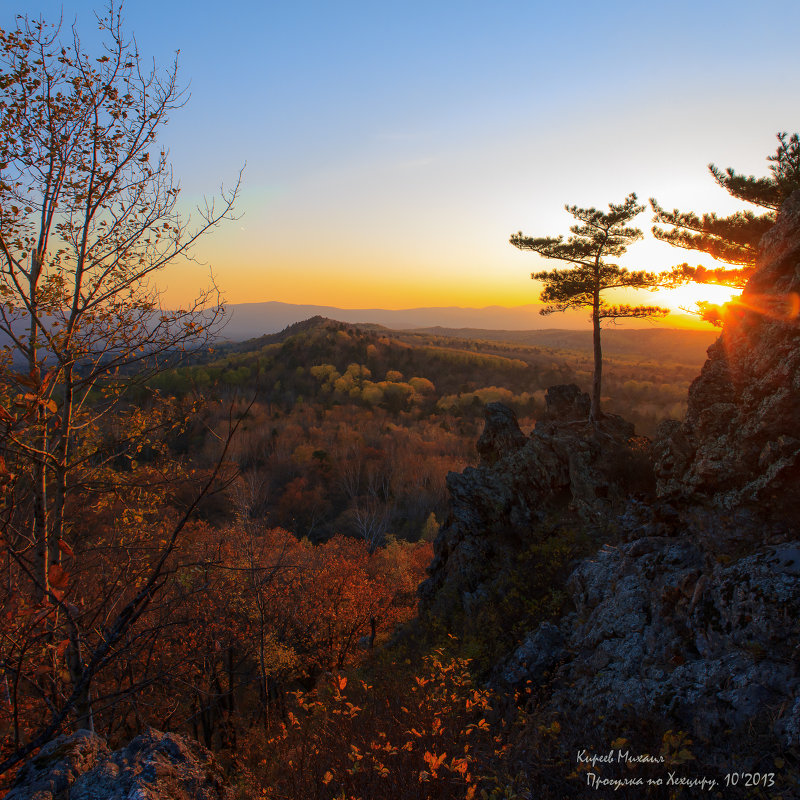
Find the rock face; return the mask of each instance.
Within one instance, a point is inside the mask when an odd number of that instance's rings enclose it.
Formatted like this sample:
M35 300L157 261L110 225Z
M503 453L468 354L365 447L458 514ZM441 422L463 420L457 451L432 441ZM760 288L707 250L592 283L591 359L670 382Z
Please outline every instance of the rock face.
M149 729L124 748L112 753L103 739L85 730L57 738L46 745L22 768L14 785L6 796L6 800L230 800L231 795L224 787L221 770L207 750L197 743L185 737Z
M687 539L651 538L601 550L594 559L583 562L569 578L568 586L576 611L562 620L560 628L565 641L566 662L556 676L552 703L563 711L618 717L623 711L643 719L668 719L700 741L710 742L730 731L758 725L778 736L786 746L799 745L797 713L785 710L798 707L800 677L797 662L800 621L800 542L770 548L727 565L718 563Z
M480 456L480 466L493 466L499 459L523 446L526 442L527 438L520 429L514 411L500 403L496 402L488 404L485 410L486 426L476 444L476 448Z
M654 447L658 491L663 497L678 496L709 501L716 509L757 508L793 527L800 519L800 505L796 499L800 465L800 195L797 191L783 206L775 226L762 239L756 271L743 292L741 300L728 315L721 337L708 351L708 360L690 390L685 423L670 422L661 427Z

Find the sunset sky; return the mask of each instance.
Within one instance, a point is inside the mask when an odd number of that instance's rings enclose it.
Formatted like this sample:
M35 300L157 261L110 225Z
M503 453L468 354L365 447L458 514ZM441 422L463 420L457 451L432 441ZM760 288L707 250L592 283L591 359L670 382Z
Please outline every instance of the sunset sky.
M564 203L604 207L633 191L673 209L729 212L739 207L710 179L707 163L765 175L776 132L800 130L798 2L570 2L363 2L128 0L123 16L143 55L166 67L180 48L180 75L192 94L186 106L175 113L164 135L187 208L232 181L246 161L239 220L214 233L195 252L202 263L172 268L162 280L168 302L184 302L208 281L209 266L229 302L279 301L355 307L523 305L539 295L529 273L547 266L537 255L516 251L507 240L517 230L533 235L565 234L571 219L563 210ZM649 213L636 221L648 234L621 263L636 268L656 269L700 257L651 241ZM14 10L56 19L63 4L50 0L3 3L0 25L10 27ZM87 44L93 36L95 2L73 0L63 5L66 26L75 18ZM692 296L670 301L664 292L643 300L690 304Z

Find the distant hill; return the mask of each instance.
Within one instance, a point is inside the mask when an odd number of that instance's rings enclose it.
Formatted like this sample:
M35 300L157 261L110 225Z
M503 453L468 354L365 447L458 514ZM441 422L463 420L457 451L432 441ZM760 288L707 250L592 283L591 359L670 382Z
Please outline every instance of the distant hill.
M317 316L325 317L348 323L376 323L394 329L408 329L435 326L484 328L517 330L536 328L538 320L542 319L538 313L539 306L533 304L511 308L492 306L481 308L437 307L396 310L378 309L344 309L330 306L300 305L270 301L270 302L233 304L226 306L231 316L222 333L222 338L235 341L258 337L265 334L278 332L295 323ZM566 328L586 328L585 314L575 314L564 317L563 322Z
M484 403L497 399L512 407L521 418L535 418L544 411L544 391L551 385L573 383L588 390L592 377L591 333L578 331L489 331L473 329L421 331L394 331L374 323L352 324L317 316L286 327L282 332L267 334L242 342L221 342L211 350L194 353L182 368L168 370L155 378L152 385L172 395L200 390L204 397L257 397L273 411L289 414L299 402L310 408L329 410L334 407L379 408L392 414L406 414L427 419L442 414L473 421L482 417ZM656 328L642 331L610 331L604 374L604 404L633 423L639 433L651 436L662 419L684 417L687 391L705 357L705 348L714 334Z

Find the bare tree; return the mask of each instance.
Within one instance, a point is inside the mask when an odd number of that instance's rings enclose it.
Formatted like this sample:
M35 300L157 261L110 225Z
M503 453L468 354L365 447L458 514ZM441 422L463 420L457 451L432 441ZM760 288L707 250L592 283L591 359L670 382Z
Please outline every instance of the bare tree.
M21 17L15 30L0 30L0 334L8 343L0 370L0 506L7 563L8 596L15 605L16 640L2 632L0 667L13 678L9 696L35 698L25 737L20 734L14 700L14 751L0 766L1 774L53 736L72 715L79 726L92 725L96 678L128 649L142 618L168 577L187 521L217 479L238 424L232 423L219 460L182 513L164 514L152 524L153 546L142 549L134 581L127 582L125 559L134 549L119 548L119 567L114 576L86 575L86 587L60 566L63 553L72 558L78 526L87 510L69 502L84 495L87 478L103 469L117 482L111 496L124 495L124 478L107 466L125 450L131 458L167 419L143 418L135 431L125 425L136 410L125 394L188 349L203 345L223 313L214 285L185 308L165 311L153 279L171 262L192 257L192 247L202 235L232 216L240 179L216 201L205 201L194 221L179 211L179 187L158 137L171 112L186 101L177 81L177 61L163 73L146 67L133 42L124 38L120 8L113 1L97 19L104 41L101 53L87 53L75 28L64 37L61 26ZM41 666L49 669L47 685L36 677ZM62 678L58 664L66 664L68 674Z
M371 554L385 542L385 538L389 528L390 513L387 505L373 498L357 503L352 509L352 518L354 526L359 535L366 543Z
M70 669L72 673L71 691L56 704L44 694L43 699L49 710L49 720L31 735L24 744L17 736L15 749L0 765L0 775L11 769L57 734L72 713L77 710L79 724L91 723L92 684L96 677L121 655L125 648L123 643L151 605L158 592L163 586L170 569L170 561L178 550L181 534L201 501L212 489L224 464L228 449L244 417L240 416L236 422L232 421L220 458L196 496L180 517L165 533L162 545L143 577L139 588L130 593L127 602L119 603L125 592L115 593L111 606L122 606L100 630L88 630L81 623L79 610L67 600L61 590L55 586L47 586L45 599L46 604L33 623L50 622L47 628L54 631L56 626L66 633L74 654ZM7 550L23 571L29 572L25 560L11 548ZM9 670L8 660L3 661L4 672ZM14 673L19 676L22 671L19 667Z
M342 490L350 501L354 501L360 494L362 479L363 458L362 447L358 444L350 444L344 451L339 459L338 482Z

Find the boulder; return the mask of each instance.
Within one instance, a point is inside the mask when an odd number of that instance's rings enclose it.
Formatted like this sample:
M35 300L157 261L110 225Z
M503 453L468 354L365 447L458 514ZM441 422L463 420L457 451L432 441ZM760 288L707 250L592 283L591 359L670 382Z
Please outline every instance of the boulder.
M131 741L127 747L111 752L102 738L85 730L58 737L43 747L38 754L23 766L14 785L6 796L6 800L230 800L232 794L224 785L222 771L209 751L193 740L176 734L160 732L151 728Z
M102 761L109 757L110 752L104 740L87 730L79 730L72 734L59 736L42 747L37 754L23 765L18 774L14 785L6 795L6 800L69 800L71 787L80 776L92 770Z
M591 403L588 393L582 392L574 383L564 385L557 385L549 388L546 394L545 401L546 405L544 419L552 421L557 420L567 421L578 420L584 420L589 419Z

